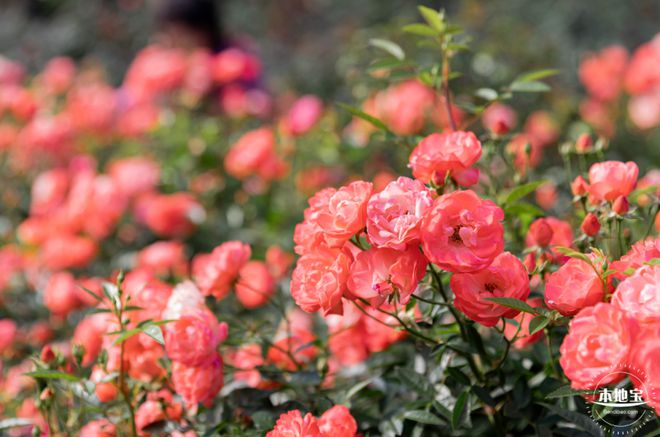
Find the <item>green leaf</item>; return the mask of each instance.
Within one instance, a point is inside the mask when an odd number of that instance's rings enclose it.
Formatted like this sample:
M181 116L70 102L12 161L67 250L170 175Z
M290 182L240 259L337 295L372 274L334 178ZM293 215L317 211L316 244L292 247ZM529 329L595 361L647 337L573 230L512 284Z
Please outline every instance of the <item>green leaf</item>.
M548 181L544 180L539 180L537 181L531 182L517 187L513 189L508 193L504 199L504 204L511 204L521 199L534 191L541 185Z
M504 209L505 215L508 216L515 215L513 216L531 215L529 216L540 217L545 216L545 212L538 207L532 204L526 202L522 202L511 205L507 205Z
M522 82L537 81L541 79L559 74L561 70L555 69L546 69L540 70L525 73L521 75L516 78L515 82Z
M26 376L32 377L36 379L58 379L70 381L78 381L81 379L76 376L68 373L52 370L48 370L44 369L31 372L24 373L25 377Z
M653 258L653 259L646 261L644 264L651 266L656 266L660 265L660 258Z
M558 398L575 396L583 394L593 393L593 391L583 390L575 390L570 387L570 385L564 385L551 392L544 397L547 399L551 399Z
M437 11L433 9L423 6L418 6L418 10L426 22L434 29L439 32L443 32L446 26L444 22L444 15Z
M453 410L452 415L451 424L453 429L456 429L461 423L464 416L464 411L469 397L469 393L467 390L462 392L457 399Z
M543 403L538 403L547 409L579 427L592 435L601 437L604 436L603 431L599 425L589 417L585 415L576 412L563 409L551 404Z
M379 48L385 51L391 55L399 60L405 59L405 54L402 48L397 44L391 41L383 39L377 38L373 38L369 40L369 45Z
M10 418L8 419L0 420L0 430L6 430L11 428L18 427L33 425L34 423L31 419L17 418Z
M515 92L546 92L551 90L550 86L542 82L538 81L531 81L519 82L517 81L512 83L510 89Z
M567 247L561 246L555 246L554 249L558 252L564 255L572 258L576 258L584 261L592 265L592 261L587 255Z
M365 380L360 382L356 384L347 391L345 397L344 396L345 402L350 400L350 399L373 381L375 377Z
M538 310L532 307L524 301L512 298L499 297L495 298L485 298L484 300L490 301L509 308L515 309L519 311L532 314L537 315L539 314Z
M384 122L370 115L359 109L343 103L337 101L336 105L345 110L353 115L366 121L372 124L377 128L386 132L391 133L391 132Z
M145 327L143 331L147 335L153 339L160 344L164 346L165 344L163 336L162 331L158 326L152 324Z
M488 101L492 101L497 99L499 95L497 91L493 89L489 88L480 88L474 92L476 96Z
M95 299L96 301L100 302L102 301L102 297L98 295L89 289L81 285L79 285L80 288Z
M430 425L443 425L444 423L442 419L438 416L430 412L422 410L411 410L405 412L404 415L405 418L419 423Z
M413 34L421 36L439 36L439 32L431 27L420 23L413 23L415 24L410 24L403 27L402 29L404 32Z
M536 317L535 317L530 321L529 328L529 335L532 335L545 328L548 324L550 320L546 317L541 315Z

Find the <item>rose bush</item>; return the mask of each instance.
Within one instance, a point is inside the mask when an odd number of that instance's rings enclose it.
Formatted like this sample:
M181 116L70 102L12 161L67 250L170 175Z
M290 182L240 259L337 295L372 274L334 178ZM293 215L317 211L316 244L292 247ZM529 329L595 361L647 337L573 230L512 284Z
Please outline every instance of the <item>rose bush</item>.
M12 435L150 436L254 435L283 436L432 435L572 435L603 432L587 415L605 411L592 401L594 390L645 381L643 395L651 410L660 411L653 384L660 383L657 340L660 316L660 177L642 156L637 163L618 161L615 131L623 116L645 130L657 125L660 54L657 37L629 55L617 46L584 58L578 72L588 96L579 108L583 121L566 127L548 111L518 111L519 95L548 91L553 70L526 72L509 83L487 86L462 79L452 69L470 57L462 30L437 11L420 7L424 22L403 27L409 38L433 49L431 66L426 52L406 51L394 41L371 40L384 56L366 71L361 102L337 109L313 95L281 98L249 85L260 75L260 61L252 54L234 47L217 53L150 46L139 52L118 88L65 57L52 60L36 77L26 77L19 65L0 57L0 163L4 190L0 199L0 401L0 429ZM620 100L628 98L627 113L614 111Z

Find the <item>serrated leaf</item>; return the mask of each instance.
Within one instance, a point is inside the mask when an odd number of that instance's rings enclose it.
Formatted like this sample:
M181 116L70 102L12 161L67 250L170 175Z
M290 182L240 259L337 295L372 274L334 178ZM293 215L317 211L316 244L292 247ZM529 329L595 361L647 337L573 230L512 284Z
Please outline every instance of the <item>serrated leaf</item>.
M527 195L535 191L542 184L548 182L545 180L540 180L532 182L517 187L511 190L506 196L503 203L507 204L511 204L521 199Z
M452 415L451 424L453 429L458 428L462 421L464 414L465 408L469 397L469 393L467 390L462 392L457 399L453 410Z
M541 315L541 316L534 317L530 322L529 327L529 335L532 335L545 328L548 324L550 320L546 317Z
M547 92L551 90L550 86L542 82L538 81L531 81L519 82L517 81L512 83L510 89L515 92Z
M422 410L412 410L404 412L404 418L420 423L430 425L443 425L444 421L438 416L430 412Z
M343 103L337 101L336 105L345 110L353 115L366 121L370 123L379 129L389 133L391 132L384 122L370 115L359 109Z
M420 23L413 23L415 24L410 24L403 27L402 29L404 32L414 34L420 36L438 36L439 32L431 27Z
M439 32L445 31L444 17L437 11L428 7L423 6L419 5L418 9L420 13L426 22L434 29Z
M515 82L520 82L537 81L541 79L559 74L561 70L555 69L546 69L540 70L525 73L521 75L516 78Z
M532 307L524 301L512 298L499 297L497 298L485 298L484 300L490 301L509 308L515 309L522 312L538 315L538 310Z
M48 370L44 369L31 372L24 373L25 377L26 376L32 377L36 379L58 379L70 381L78 381L81 379L76 376L68 373L52 370Z
M369 40L369 45L379 48L385 51L394 57L399 60L405 59L405 54L402 48L397 44L391 41L379 38L373 38Z

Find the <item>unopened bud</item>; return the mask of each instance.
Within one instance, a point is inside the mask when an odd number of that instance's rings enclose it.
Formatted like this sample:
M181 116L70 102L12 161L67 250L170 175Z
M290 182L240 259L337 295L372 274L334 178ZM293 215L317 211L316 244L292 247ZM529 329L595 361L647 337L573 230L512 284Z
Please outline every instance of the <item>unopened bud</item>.
M627 213L629 210L629 202L626 196L620 196L615 199L615 200L612 205L612 209L615 213L619 215L623 215Z
M577 176L571 184L571 190L574 196L582 197L587 194L589 186L588 184L582 176Z
M596 215L592 213L588 213L584 219L581 225L581 229L587 236L593 237L598 234L601 227L600 223Z
M575 148L578 153L583 153L588 151L592 149L593 145L593 141L590 135L585 133L579 136L575 144Z

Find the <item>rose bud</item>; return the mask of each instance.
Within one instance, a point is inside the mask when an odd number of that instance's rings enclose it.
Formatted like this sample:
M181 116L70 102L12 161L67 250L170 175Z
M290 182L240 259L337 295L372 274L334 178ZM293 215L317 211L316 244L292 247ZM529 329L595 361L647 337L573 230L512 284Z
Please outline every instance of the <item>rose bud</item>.
M623 215L627 213L629 209L629 202L626 196L620 196L615 199L615 200L612 205L612 209L615 213L619 215Z
M573 195L576 196L581 197L587 194L589 188L587 183L582 176L577 176L571 184L571 190Z
M545 219L541 218L534 221L529 228L529 232L539 247L546 247L551 243L554 233L552 228Z
M43 347L41 352L40 357L43 362L47 364L55 360L56 356L51 346L47 345Z
M590 135L585 133L579 136L575 144L575 148L578 153L584 153L590 150L593 146L593 141Z
M596 215L592 213L588 213L584 219L581 225L581 229L587 236L593 237L597 235L601 227L600 223Z

